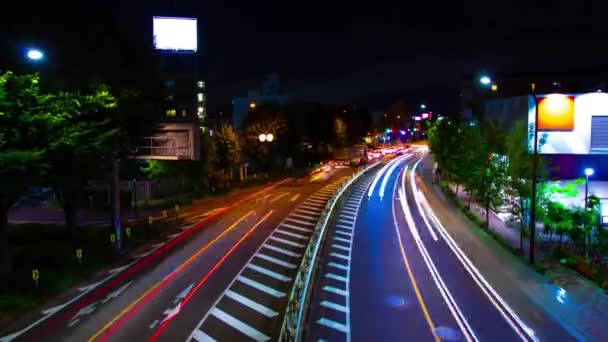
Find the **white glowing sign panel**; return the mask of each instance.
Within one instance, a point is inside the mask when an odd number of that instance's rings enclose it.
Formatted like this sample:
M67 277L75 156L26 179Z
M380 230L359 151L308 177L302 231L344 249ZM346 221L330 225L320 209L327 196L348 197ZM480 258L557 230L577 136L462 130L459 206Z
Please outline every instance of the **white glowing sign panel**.
M196 52L198 44L197 39L197 18L159 17L153 17L153 38L154 48L158 50L180 52Z

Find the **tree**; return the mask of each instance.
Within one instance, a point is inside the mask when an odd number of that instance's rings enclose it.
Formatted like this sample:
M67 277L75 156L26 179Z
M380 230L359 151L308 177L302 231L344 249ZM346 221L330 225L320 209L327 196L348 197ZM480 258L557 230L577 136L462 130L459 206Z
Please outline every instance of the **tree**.
M232 178L232 169L236 166L240 159L240 148L237 136L231 126L222 125L215 131L214 140L217 152L217 157L218 165L224 175L227 170L230 174L230 178Z
M46 167L43 158L44 138L49 118L47 107L50 97L41 93L39 87L39 79L37 75L28 75L18 76L9 71L0 76L0 274L5 274L11 271L10 251L7 241L6 231L8 224L8 211L19 197L32 185L39 180Z
M53 186L63 207L66 225L66 234L71 235L76 224L75 218L79 202L88 180L101 173L104 169L111 165L115 148L116 139L122 131L114 126L108 111L117 107L116 99L112 96L107 88L102 87L89 94L62 92L53 96L51 107L51 122L48 139L48 145L43 156L50 166L49 181Z

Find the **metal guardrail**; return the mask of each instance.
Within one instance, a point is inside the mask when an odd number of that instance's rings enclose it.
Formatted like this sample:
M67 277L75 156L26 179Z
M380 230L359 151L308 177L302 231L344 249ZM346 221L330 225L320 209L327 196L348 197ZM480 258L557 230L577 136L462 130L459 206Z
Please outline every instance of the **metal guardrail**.
M281 330L280 334L279 341L301 341L303 317L305 304L310 292L310 283L314 268L317 262L320 246L326 231L326 228L337 201L343 194L348 187L361 176L368 171L380 164L380 162L376 162L355 173L351 178L340 187L336 195L332 196L324 208L321 216L321 220L316 225L306 249L298 270L294 284L290 292Z

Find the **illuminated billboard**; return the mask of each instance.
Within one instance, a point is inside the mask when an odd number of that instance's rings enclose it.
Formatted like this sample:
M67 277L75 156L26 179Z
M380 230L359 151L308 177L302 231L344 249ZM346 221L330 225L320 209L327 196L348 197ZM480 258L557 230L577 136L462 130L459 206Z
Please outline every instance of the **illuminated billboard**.
M536 104L530 96L528 117L529 127L533 129L535 122L535 106L538 105L538 121L539 153L548 154L608 154L608 94L598 92L583 94L551 94L538 96ZM533 146L533 134L529 134L529 146L531 151Z
M154 48L157 50L173 52L196 52L198 47L197 34L197 18L163 17L153 17L153 40Z

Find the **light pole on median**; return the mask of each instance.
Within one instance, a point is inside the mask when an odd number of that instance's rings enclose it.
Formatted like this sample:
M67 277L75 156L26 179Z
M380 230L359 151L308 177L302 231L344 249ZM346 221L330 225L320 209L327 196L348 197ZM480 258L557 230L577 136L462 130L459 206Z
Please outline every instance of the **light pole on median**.
M535 257L534 253L535 247L536 213L536 203L538 156L538 116L539 118L538 103L535 88L535 83L531 83L531 88L535 111L533 144L533 156L532 179L530 218L530 240L529 262L534 265L535 261Z

